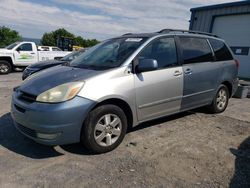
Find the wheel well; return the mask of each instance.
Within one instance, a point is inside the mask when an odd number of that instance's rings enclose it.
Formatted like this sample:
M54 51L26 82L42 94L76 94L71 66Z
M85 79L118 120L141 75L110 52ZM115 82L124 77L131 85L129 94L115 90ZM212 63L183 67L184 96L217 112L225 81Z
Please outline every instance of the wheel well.
M0 57L0 60L8 61L11 65L12 67L13 65L13 63L11 57Z
M112 104L117 106L121 108L124 112L127 118L128 125L128 129L132 128L133 122L133 114L131 109L127 102L124 101L120 99L112 98L113 99L108 99L101 102L96 105L93 109L99 106L107 104Z
M226 81L225 80L222 84L226 86L228 88L230 97L231 97L232 93L232 84L230 82Z

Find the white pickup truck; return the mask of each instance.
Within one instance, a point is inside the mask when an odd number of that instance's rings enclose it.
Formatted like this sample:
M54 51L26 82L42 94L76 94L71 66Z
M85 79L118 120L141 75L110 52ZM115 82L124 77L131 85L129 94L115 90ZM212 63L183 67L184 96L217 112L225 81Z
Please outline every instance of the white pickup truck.
M17 42L5 47L7 48L0 49L0 74L7 74L12 71L15 67L24 67L28 66L33 63L40 61L58 59L63 57L72 52L58 51L39 51L38 48L34 42Z

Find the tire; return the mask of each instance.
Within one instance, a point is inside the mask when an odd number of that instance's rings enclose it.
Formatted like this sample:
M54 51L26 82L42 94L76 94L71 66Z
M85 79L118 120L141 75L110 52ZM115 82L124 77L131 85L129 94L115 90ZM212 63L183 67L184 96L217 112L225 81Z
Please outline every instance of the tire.
M84 123L81 134L81 141L84 145L88 149L95 153L103 153L108 152L116 148L121 143L125 136L127 129L127 119L122 109L117 106L113 105L104 105L96 108L89 113Z
M12 71L12 67L10 63L7 61L1 60L0 63L0 74L7 74L11 72Z
M229 92L228 88L224 85L220 85L218 90L213 100L211 105L206 109L208 109L210 113L220 113L224 112L228 105L229 97Z

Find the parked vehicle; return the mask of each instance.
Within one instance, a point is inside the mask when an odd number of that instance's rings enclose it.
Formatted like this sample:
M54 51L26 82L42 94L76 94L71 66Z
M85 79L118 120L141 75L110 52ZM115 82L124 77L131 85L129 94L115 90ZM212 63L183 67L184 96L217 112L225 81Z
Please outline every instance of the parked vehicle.
M101 153L110 151L117 147L122 141L128 128L146 121L196 108L205 106L213 113L221 113L226 109L229 99L236 90L238 81L237 76L239 63L234 59L230 50L223 40L215 36L191 31L171 30L166 29L159 32L146 34L128 34L105 41L90 49L67 65L47 69L28 78L21 86L14 89L11 111L16 127L25 135L39 143L50 145L60 145L74 143L80 141L89 149L97 153Z
M84 52L85 52L85 49L81 49L81 50L73 52L67 55L59 60L53 60L41 61L31 65L27 66L23 72L22 78L23 80L27 78L29 76L35 73L48 68L72 61L73 60Z
M39 46L37 47L38 51L63 51L61 49L55 46Z
M57 51L38 51L36 44L33 42L17 42L10 45L3 49L0 49L0 74L7 74L12 71L15 67L24 67L28 66L33 63L40 61L48 60L52 60L56 58L61 58L70 53L71 52Z

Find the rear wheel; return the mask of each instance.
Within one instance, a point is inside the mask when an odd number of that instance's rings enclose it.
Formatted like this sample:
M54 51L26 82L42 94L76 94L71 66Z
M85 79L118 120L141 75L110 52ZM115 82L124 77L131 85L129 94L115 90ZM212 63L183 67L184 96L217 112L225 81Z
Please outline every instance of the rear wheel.
M127 129L127 119L122 109L117 106L113 105L104 105L98 107L91 111L86 119L85 123L84 123L82 132L81 139L83 143L87 148L96 153L102 153L110 151L116 148L122 141L126 133Z
M208 108L208 110L212 113L219 113L224 112L227 107L229 99L229 93L228 88L224 85L220 85L220 86L215 97L214 98L212 103Z
M11 72L12 68L11 64L7 61L1 60L0 63L0 74L7 74Z

